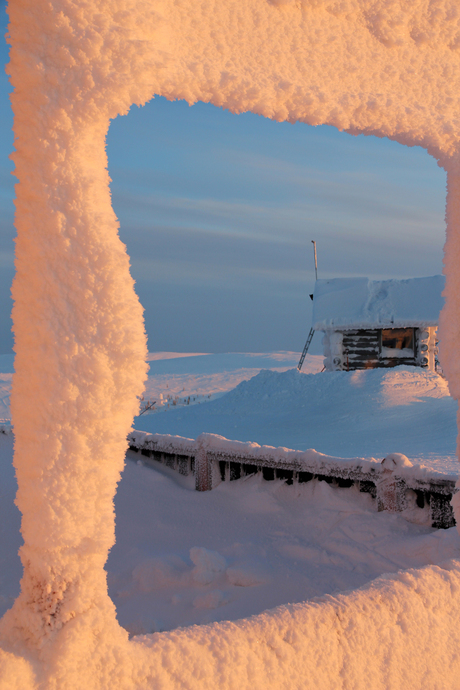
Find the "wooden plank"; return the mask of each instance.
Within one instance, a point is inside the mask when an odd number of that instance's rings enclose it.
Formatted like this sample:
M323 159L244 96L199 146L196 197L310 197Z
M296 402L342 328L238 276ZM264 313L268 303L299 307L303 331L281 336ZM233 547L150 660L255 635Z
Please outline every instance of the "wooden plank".
M367 342L361 344L355 343L348 343L350 344L343 343L343 350L368 350L372 350L376 352L379 352L379 348L375 345L371 343Z
M385 366L392 366L392 367L400 365L406 365L410 366L416 364L416 358L380 358L380 362Z
M366 342L372 342L379 343L379 339L378 337L368 336L361 334L355 334L357 335L347 336L343 335L343 341L346 342L355 342L359 341Z

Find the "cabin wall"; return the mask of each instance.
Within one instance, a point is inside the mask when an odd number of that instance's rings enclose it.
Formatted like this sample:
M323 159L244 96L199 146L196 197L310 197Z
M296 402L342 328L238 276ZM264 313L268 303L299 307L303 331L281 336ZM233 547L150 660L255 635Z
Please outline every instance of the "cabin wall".
M342 369L347 370L374 368L381 366L391 366L385 359L385 363L381 362L379 358L380 346L380 334L379 330L352 330L346 331L343 335L343 354Z
M324 354L324 364L326 371L355 370L373 368L389 368L401 365L418 366L435 372L436 340L436 327L414 328L414 354L410 356L404 356L404 351L399 351L397 356L390 356L393 354L389 348L382 348L381 329L353 329L341 331L326 330L323 338Z
M438 353L437 342L437 327L429 327L425 328L416 329L417 347L418 359L419 365L429 369L431 371L436 371L436 357Z

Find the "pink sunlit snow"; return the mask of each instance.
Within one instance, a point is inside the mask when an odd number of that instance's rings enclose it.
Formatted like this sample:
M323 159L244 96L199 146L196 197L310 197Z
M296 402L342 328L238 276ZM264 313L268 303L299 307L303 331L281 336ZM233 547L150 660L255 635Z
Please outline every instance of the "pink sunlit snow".
M103 567L115 540L114 496L123 466L128 435L147 376L146 345L142 314L111 202L105 145L110 120L157 95L194 102L200 100L238 112L250 111L273 119L332 125L350 132L386 136L408 146L422 146L448 171L445 305L441 317L442 363L454 401L460 398L460 270L460 172L459 165L460 17L456 0L319 0L231 0L194 2L174 0L100 0L83 3L79 0L22 1L9 3L11 59L8 69L14 89L11 98L14 113L16 194L16 274L12 289L16 357L10 407L15 434L14 461L18 483L16 503L22 514L22 591L0 623L2 684L6 688L61 690L120 688L317 688L454 687L459 676L460 576L458 562L448 561L385 576L358 590L286 606L235 622L227 621L128 640L128 632L119 625ZM268 580L269 574L237 562L238 552L195 541L169 559L134 565L139 592L176 569L196 587L217 586L194 597L196 612L216 610L231 602L233 588ZM262 489L259 502L275 515L282 499ZM161 516L151 530L162 530ZM350 512L347 500L338 514ZM460 495L454 505L460 515Z

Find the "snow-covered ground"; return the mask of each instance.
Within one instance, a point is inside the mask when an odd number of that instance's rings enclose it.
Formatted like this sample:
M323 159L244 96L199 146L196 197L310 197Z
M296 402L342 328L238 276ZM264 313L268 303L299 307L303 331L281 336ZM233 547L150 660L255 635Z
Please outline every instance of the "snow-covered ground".
M244 618L281 604L300 602L324 594L357 588L381 574L443 561L460 556L460 538L456 529L438 530L409 523L399 516L378 512L371 498L355 489L334 489L324 482L315 481L302 485L287 486L281 481L265 482L258 476L220 485L212 492L195 492L193 481L182 480L168 469L155 471L135 463L139 456L130 454L134 462L128 462L116 499L117 541L107 563L109 591L117 607L120 623L133 633L149 633L199 623Z
M437 531L423 525L411 524L398 515L379 513L369 496L354 489L335 489L323 482L289 486L280 481L265 482L258 476L224 484L207 493L196 493L192 478L184 478L160 466L155 470L142 466L139 454L130 453L115 501L117 541L107 563L109 590L117 609L120 622L133 634L158 632L189 625L244 618L278 605L304 601L318 596L357 588L384 573L446 561L460 556L460 538L455 528ZM205 355L173 357L167 354L152 357L148 388L162 391L181 385L191 394L209 395L209 390L223 392L246 376L257 376L214 401L142 415L136 422L137 428L194 436L201 431L219 432L229 437L300 448L316 446L317 450L343 455L369 455L368 449L382 443L382 452L401 451L415 459L408 449L418 449L417 457L433 462L434 454L450 467L455 443L455 407L443 379L411 369L307 375L292 371L299 355L278 353L267 355ZM8 609L17 593L21 568L17 554L19 543L19 514L13 503L15 484L11 463L13 436L0 433L1 492L0 509L0 613ZM308 358L307 372L321 369L321 358ZM275 371L258 371L270 365Z
M237 386L241 381L249 379L264 369L282 372L297 366L301 354L287 351L267 353L225 353L221 354L158 352L148 354L150 369L143 398L143 408L149 403L154 403L154 412L164 411L171 407L196 404L213 400ZM9 399L14 359L13 355L0 355L0 421L10 419ZM320 371L323 365L323 357L307 355L302 371L306 373L314 373Z
M393 452L405 453L412 461L435 467L440 471L458 474L455 452L457 403L450 397L447 382L436 374L412 366L351 372L331 372L318 374L322 367L322 356L308 356L301 374L295 369L299 356L294 353L277 353L269 355L203 355L190 359L181 358L152 362L147 391L155 390L157 398L172 388L178 396L179 388L183 388L182 406L164 406L158 411L146 413L135 419L135 428L153 433L171 434L194 438L204 432L215 433L230 439L302 450L313 448L323 453L339 457L382 457ZM186 396L195 397L207 405L183 405ZM284 357L284 368L275 365ZM259 369L252 365L256 361Z
M177 406L192 405L214 400L235 387L242 381L250 379L263 369L282 372L297 366L301 353L285 352L273 352L271 353L225 353L219 354L193 353L151 353L148 359L150 366L149 376L144 395L144 406L155 402L155 412ZM321 371L323 364L323 357L308 355L301 370L306 373L315 373Z

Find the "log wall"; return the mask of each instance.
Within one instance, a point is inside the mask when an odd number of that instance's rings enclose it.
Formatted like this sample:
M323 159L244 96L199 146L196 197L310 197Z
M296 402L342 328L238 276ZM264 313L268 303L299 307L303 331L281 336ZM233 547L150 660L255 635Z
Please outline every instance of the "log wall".
M379 368L383 367L388 368L394 367L400 365L409 365L413 366L417 365L416 351L413 357L396 358L382 357L380 353L381 349L381 331L378 329L360 329L358 330L349 330L343 332L342 351L343 355L343 369L351 371L356 369Z

